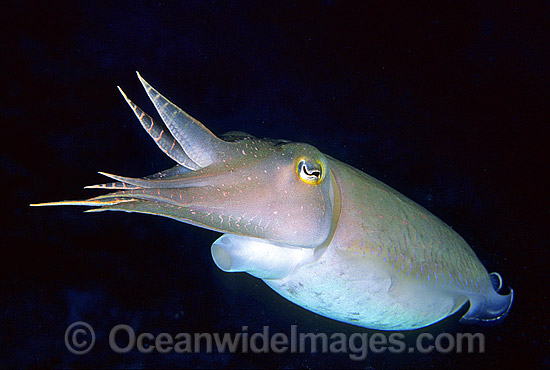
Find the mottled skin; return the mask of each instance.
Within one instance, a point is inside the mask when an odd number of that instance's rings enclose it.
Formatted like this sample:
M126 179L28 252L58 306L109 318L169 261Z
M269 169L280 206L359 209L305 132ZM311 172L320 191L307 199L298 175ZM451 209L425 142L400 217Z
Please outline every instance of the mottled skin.
M319 314L341 321L374 329L393 330L413 329L432 324L452 314L469 300L470 308L462 319L466 321L496 321L505 317L513 301L513 291L505 296L496 293L502 283L498 274L490 276L466 242L453 230L425 209L381 182L360 171L322 153L311 145L280 140L260 139L235 131L218 138L200 123L165 98L138 75L163 122L157 122L122 94L146 130L164 152L178 163L177 167L143 178L129 178L104 173L117 182L88 187L119 191L86 200L45 203L38 205L80 205L100 207L89 211L114 210L159 215L224 233L211 247L214 262L223 270L230 272L245 271L263 280L278 293L295 303Z

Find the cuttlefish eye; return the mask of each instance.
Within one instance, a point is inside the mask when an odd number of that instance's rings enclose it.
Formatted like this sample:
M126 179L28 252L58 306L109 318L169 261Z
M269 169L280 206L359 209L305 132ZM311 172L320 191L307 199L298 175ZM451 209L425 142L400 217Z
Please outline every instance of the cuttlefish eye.
M324 166L322 162L317 160L313 161L306 158L300 158L297 163L297 173L302 181L308 184L312 185L316 185L320 183L324 178Z

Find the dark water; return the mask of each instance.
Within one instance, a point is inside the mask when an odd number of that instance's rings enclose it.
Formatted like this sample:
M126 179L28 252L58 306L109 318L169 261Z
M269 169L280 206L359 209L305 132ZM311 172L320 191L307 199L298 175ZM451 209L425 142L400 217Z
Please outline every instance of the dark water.
M34 3L16 0L4 9L2 73L0 175L3 190L1 238L0 367L90 367L401 368L503 368L514 364L526 369L550 366L548 338L548 242L549 238L548 167L548 96L550 54L547 21L549 7L510 1L460 5L428 4L376 6L338 1L298 2L163 2L99 5L94 2ZM79 208L28 208L32 202L82 198L98 193L81 187L103 181L97 170L132 176L146 175L172 166L140 126L114 87L119 84L145 111L154 112L133 71L139 70L154 86L218 134L237 129L259 136L303 141L382 180L425 207L456 229L471 245L488 270L501 272L505 286L515 288L516 300L508 318L496 327L461 326L458 315L421 331L406 334L409 345L419 333L482 333L486 340L485 354L369 353L364 361L352 361L347 354L208 354L113 353L109 346L108 333L116 324L128 324L139 333L239 333L245 325L250 333L261 332L265 324L274 332L290 334L292 324L302 333L376 333L320 317L284 300L258 280L247 275L222 273L211 261L210 246L218 234L157 217L120 213L83 214ZM66 326L82 319L95 328L96 344L92 352L78 357L67 350L63 341Z

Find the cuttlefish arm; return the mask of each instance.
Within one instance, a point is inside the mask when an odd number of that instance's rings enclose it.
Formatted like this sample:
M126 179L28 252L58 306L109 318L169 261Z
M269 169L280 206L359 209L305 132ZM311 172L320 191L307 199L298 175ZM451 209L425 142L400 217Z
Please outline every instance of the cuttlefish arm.
M160 132L165 129L167 142L162 144L157 135L152 135L153 139L172 159L179 160L179 167L146 178L131 178L105 173L100 173L116 181L111 183L90 186L89 188L114 189L121 191L84 200L43 203L32 206L76 205L100 207L92 211L117 210L161 215L210 229L250 237L262 238L271 242L307 248L315 247L323 243L328 235L332 221L331 181L324 181L319 186L313 182L330 177L329 172L320 174L327 167L324 155L310 145L258 139L241 134L231 134L232 141L226 141L217 137L201 123L184 112L159 93L139 75L140 80L161 117L166 129L160 124L156 124L124 94L122 94L146 130L156 126ZM178 155L173 154L176 147L182 148ZM172 150L166 150L169 143Z
M121 88L117 87L124 98L133 111L145 130L153 139L161 150L172 159L182 166L191 170L194 170L202 168L187 155L182 147L166 126L163 123L157 122L134 103L130 100Z
M179 164L174 167L164 171L161 171L143 178L145 180L155 180L177 176L190 171L189 169ZM132 185L124 182L117 181L117 182L104 183L100 184L85 186L84 189L115 189L122 190L140 188L140 187L136 185ZM115 175L100 172L98 173L108 177L115 179Z
M224 146L218 138L200 122L189 115L167 99L155 89L137 73L139 79L166 126L175 139L180 144L187 155L196 165L194 169L207 167L218 160L218 156L215 150Z
M325 316L341 321L374 329L391 330L413 329L432 324L452 314L469 301L471 307L462 319L468 322L494 322L506 317L513 300L513 290L507 295L498 294L503 281L498 274L489 274L466 242L452 229L426 210L381 182L335 159L325 155L311 145L280 140L259 139L240 132L231 132L220 138L156 91L138 74L139 79L162 119L157 122L137 106L120 90L126 102L160 149L177 163L175 167L146 177L134 178L99 172L113 181L86 187L114 191L91 199L32 204L36 206L76 205L94 207L86 212L115 211L135 212L164 216L186 223L224 233L211 247L212 256L219 269L230 272L243 271L262 279L277 292L294 303Z

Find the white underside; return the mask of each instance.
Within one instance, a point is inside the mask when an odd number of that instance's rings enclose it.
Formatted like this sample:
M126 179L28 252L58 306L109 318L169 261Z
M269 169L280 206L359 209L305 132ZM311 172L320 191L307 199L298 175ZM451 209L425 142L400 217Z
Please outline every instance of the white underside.
M302 266L291 274L281 279L264 279L267 285L284 297L298 305L324 316L340 321L368 328L383 330L406 330L420 328L436 322L453 313L457 296L440 289L426 288L420 282L403 278L383 265L369 264L369 269L365 269L365 265L361 261L344 259L333 248L329 248L316 262Z
M276 245L254 238L225 234L212 245L212 256L218 267L227 272L246 272L263 280L278 293L293 303L326 317L359 326L382 330L404 330L420 328L432 324L453 313L457 308L455 302L457 298L464 299L448 291L423 286L421 282L405 277L393 271L385 264L378 264L370 261L367 269L363 260L342 257L335 248L329 247L323 254L315 255L313 249L287 247Z

